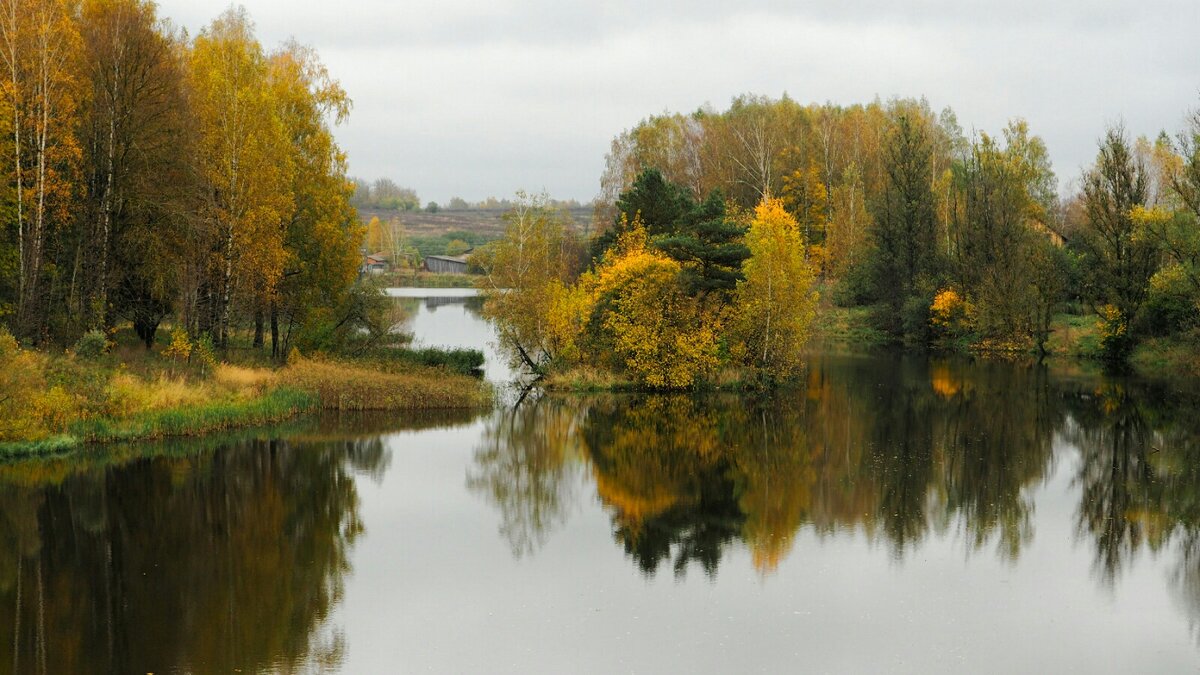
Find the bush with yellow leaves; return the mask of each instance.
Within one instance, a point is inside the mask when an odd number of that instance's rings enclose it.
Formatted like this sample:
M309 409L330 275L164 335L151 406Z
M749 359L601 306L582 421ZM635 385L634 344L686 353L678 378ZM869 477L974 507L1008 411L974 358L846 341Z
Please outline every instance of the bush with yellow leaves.
M954 339L964 336L972 330L974 313L973 306L961 295L953 289L944 289L936 294L930 306L929 317L930 324L935 336L945 339Z
M643 385L653 388L689 388L716 369L718 362L718 325L686 291L680 264L648 246L645 230L636 222L623 236L598 268L582 277L579 284L583 295L570 301L578 325L585 325L592 354L612 354L620 366Z

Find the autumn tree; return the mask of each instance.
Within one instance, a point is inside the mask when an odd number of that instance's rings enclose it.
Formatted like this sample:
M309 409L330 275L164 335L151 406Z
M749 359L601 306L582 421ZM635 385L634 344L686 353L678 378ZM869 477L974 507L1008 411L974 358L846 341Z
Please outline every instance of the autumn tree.
M829 199L831 215L827 228L824 272L830 277L841 279L865 257L872 222L866 201L866 191L861 170L857 164L851 163L844 172L839 183L833 187Z
M1123 128L1117 125L1109 129L1100 144L1100 150L1094 165L1084 176L1083 196L1086 218L1079 240L1084 256L1084 267L1087 271L1086 290L1088 299L1104 321L1103 347L1108 358L1119 361L1127 357L1135 342L1129 326L1147 295L1147 283L1156 270L1159 260L1159 251L1153 239L1141 236L1134 217L1134 209L1148 206L1148 176L1145 164L1134 152Z
M826 237L827 223L829 216L829 193L826 185L822 182L821 169L816 163L810 163L807 168L797 170L783 178L783 187L781 195L783 202L796 219L802 235L802 240L807 252L815 253L817 257L817 266L821 265Z
M4 70L2 93L11 118L5 180L13 191L17 268L16 326L23 335L39 340L44 336L49 310L48 271L50 236L68 226L80 152L75 132L79 102L78 62L80 47L79 32L69 3L64 0L3 0L0 4L0 59Z
M350 202L352 185L347 176L346 158L333 139L332 126L347 120L352 102L312 49L290 41L269 57L268 69L271 101L282 128L284 165L291 168L287 190L291 206L279 212L276 226L284 254L276 286L268 289L255 313L255 345L263 344L263 315L269 320L272 357L286 355L295 328L319 331L346 320L348 292L355 280L360 262L358 249L363 237L363 229Z
M750 256L742 269L746 279L738 284L736 302L738 317L737 337L745 347L745 362L770 378L795 376L803 367L803 349L807 341L809 326L815 315L817 295L812 289L813 274L803 254L801 233L795 220L784 208L780 200L768 199L758 206L746 236Z
M1135 209L1135 218L1170 257L1171 269L1163 271L1180 279L1194 305L1200 308L1200 111L1194 111L1187 117L1187 126L1173 142L1163 136L1151 148L1151 159L1164 189L1156 209Z
M627 372L643 385L652 388L678 389L692 387L714 370L718 363L719 320L690 294L681 265L650 245L645 231L636 220L625 231L597 268L581 277L579 284L584 300L578 310L585 319L589 352L608 366Z
M565 284L578 275L579 245L568 227L566 216L550 207L548 196L518 193L517 205L505 216L506 234L493 248L485 270L485 314L496 322L501 346L510 352L513 361L539 373L557 356L558 350L550 321L554 308L560 301L566 289Z
M973 326L983 338L1008 346L1019 346L1031 337L1047 335L1049 316L1062 292L1053 265L1062 264L1058 256L1046 248L1054 235L1052 219L1056 198L1052 190L1055 180L1042 139L1029 134L1027 125L1019 119L1006 126L1003 144L987 134L981 134L953 167L952 198L956 206L949 210L950 257L955 281L974 309Z
M191 84L200 133L198 170L205 184L204 218L208 229L210 269L199 295L205 303L198 321L199 330L212 332L219 345L227 343L236 302L251 310L272 296L282 275L286 257L282 223L289 219L295 207L288 189L296 169L287 150L290 140L272 98L268 80L268 61L253 33L253 25L243 9L227 10L196 37L191 53Z
M82 287L72 295L82 327L108 327L117 318L128 318L147 345L151 344L159 321L168 312L177 281L173 273L182 245L179 229L196 203L189 162L192 139L185 90L181 47L171 33L171 27L157 16L154 4L143 0L88 0L82 7L84 57L89 94L83 113L86 218L80 225L73 265Z
M894 333L919 334L925 327L924 308L928 307L928 296L940 263L936 245L936 203L932 188L932 141L927 121L913 108L905 106L896 109L883 153L885 180L882 192L872 202L874 224L873 237L875 252L873 263L874 295L888 306L886 327Z

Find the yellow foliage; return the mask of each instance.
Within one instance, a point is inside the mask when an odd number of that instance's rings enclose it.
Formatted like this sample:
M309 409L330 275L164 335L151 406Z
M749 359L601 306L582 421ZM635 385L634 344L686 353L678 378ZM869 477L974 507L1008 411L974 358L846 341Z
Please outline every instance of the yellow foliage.
M60 386L55 386L46 391L37 395L34 400L36 415L40 419L43 426L49 433L60 433L66 430L67 424L76 416L79 398L75 395L68 392Z
M550 299L545 324L546 340L550 352L565 363L577 363L581 357L579 344L587 318L591 310L591 303L587 293L581 286L568 286L557 280L550 284L548 291Z
M738 336L745 345L745 357L749 364L775 376L787 377L796 375L803 366L803 349L807 341L809 326L815 316L817 294L812 289L813 273L804 255L802 238L795 220L777 199L766 199L755 208L755 216L746 235L746 244L752 254L742 267L745 278L739 285L737 292Z
M1118 308L1111 304L1107 304L1100 308L1101 319L1099 326L1099 331L1102 343L1112 339L1118 339L1123 337L1127 333L1128 323Z
M193 348L188 334L186 330L182 328L177 328L172 331L171 338L171 344L163 351L162 355L173 360L181 360L186 362L190 357Z
M711 372L717 365L718 323L686 294L680 275L682 269L679 263L648 247L644 229L636 222L623 234L600 267L579 280L586 299L577 301L576 311L587 310L585 316L595 316L597 323L589 327L602 343L609 345L624 367L641 383L656 388L686 388L694 385L698 379Z
M935 330L943 334L951 336L958 335L970 329L974 314L974 307L956 291L952 289L945 289L938 293L931 304L929 321Z
M30 351L21 350L10 334L0 328L0 441L45 437L46 433L38 413L36 400L39 392L45 390L44 369L45 357Z

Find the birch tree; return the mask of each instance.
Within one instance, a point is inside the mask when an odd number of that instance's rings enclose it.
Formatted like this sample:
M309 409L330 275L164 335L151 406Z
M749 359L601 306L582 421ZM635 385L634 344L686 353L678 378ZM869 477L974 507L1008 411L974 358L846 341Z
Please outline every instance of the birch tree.
M817 295L812 289L813 273L804 257L801 234L795 219L789 214L779 199L766 199L758 206L746 236L746 243L751 255L742 268L745 278L737 288L738 337L745 350L744 359L746 363L771 377L785 378L798 374L803 366L803 349L807 341L809 326L815 315Z
M51 228L64 226L69 218L74 175L80 154L74 131L78 101L76 71L79 52L79 34L68 4L62 0L0 0L0 64L3 68L3 94L11 115L10 142L11 161L6 177L15 194L15 225L18 254L18 288L16 324L20 332L39 341L44 335L48 310L44 276L47 244Z
M235 300L250 306L263 295L273 292L280 279L285 261L281 224L295 208L288 190L292 169L284 127L269 93L267 59L253 32L252 24L242 8L227 10L196 37L191 54L191 72L195 111L200 131L198 170L205 183L205 216L212 240L211 273L206 290L207 320L200 328L210 330L220 345L227 344Z

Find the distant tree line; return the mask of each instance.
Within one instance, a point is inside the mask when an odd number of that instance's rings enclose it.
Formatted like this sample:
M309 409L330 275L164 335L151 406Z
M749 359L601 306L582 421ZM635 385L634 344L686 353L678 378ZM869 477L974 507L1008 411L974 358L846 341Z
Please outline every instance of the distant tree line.
M627 200L653 180L666 182L659 199L637 205L651 235L679 200L702 201L719 190L731 213L777 198L797 225L805 261L837 304L874 307L875 325L896 339L917 343L966 341L977 346L1006 349L1045 349L1052 316L1070 302L1100 317L1103 354L1120 362L1144 336L1196 331L1200 317L1200 116L1193 114L1180 135L1133 139L1120 125L1107 130L1100 139L1098 156L1077 188L1060 197L1045 143L1017 118L996 134L964 134L950 108L936 114L924 100L903 99L849 106L799 104L786 96L780 99L750 96L736 98L728 110L652 116L614 139L601 182L601 202L612 226L595 241L601 250L612 243L630 218ZM684 264L695 274L712 267L699 259ZM671 252L670 236L661 239L659 249Z
M390 179L382 178L370 182L357 178L352 178L354 189L351 202L357 209L368 209L402 211L414 211L422 209L418 195L414 190L400 186Z
M506 211L515 207L516 203L512 199L491 197L479 201L471 202L457 196L451 197L445 204L430 201L423 207L415 190L400 186L391 179L383 178L370 181L359 178L351 178L354 186L354 192L350 202L358 209L407 212L424 211L434 213L443 210L461 211L468 210L487 210ZM548 199L547 203L554 208L578 209L587 206L573 199L565 200Z
M334 142L330 126L346 119L352 103L312 50L291 41L265 52L244 9L229 9L191 38L159 16L149 0L0 0L0 282L0 319L12 332L31 343L69 342L90 329L108 330L127 320L149 346L161 321L170 316L194 335L207 334L221 346L238 327L253 327L255 344L262 345L267 332L276 351L298 335L319 333L351 310L363 231L352 206L344 155Z

